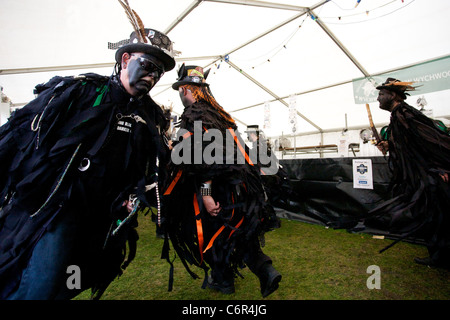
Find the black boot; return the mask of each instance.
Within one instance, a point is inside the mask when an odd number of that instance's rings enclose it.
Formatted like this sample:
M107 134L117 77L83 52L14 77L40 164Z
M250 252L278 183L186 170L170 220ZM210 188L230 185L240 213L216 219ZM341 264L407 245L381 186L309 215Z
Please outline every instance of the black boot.
M431 266L431 259L429 257L421 258L416 257L415 259L414 257L414 262L418 264L427 266Z
M414 258L414 262L415 262L418 264L427 266L431 268L440 268L448 270L450 270L450 263L437 263L434 261L429 257L421 258L416 258L418 257Z
M258 276L260 281L261 291L263 298L267 297L269 295L278 289L282 276L272 265L271 263L267 262L261 267L259 273L258 271Z
M221 282L215 281L211 275L209 275L208 278L208 288L219 291L224 294L231 294L235 292L234 281L227 281L225 280Z

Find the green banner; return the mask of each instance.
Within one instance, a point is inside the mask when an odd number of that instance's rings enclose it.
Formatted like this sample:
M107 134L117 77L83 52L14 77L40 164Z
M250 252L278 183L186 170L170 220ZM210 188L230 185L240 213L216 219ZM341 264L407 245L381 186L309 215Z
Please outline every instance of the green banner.
M377 100L378 94L377 86L384 82L389 77L391 77L403 81L413 81L418 88L414 91L409 92L411 96L450 89L450 55L448 56L432 60L399 70L365 78L353 79L353 85L354 99L356 104L362 104L374 102Z

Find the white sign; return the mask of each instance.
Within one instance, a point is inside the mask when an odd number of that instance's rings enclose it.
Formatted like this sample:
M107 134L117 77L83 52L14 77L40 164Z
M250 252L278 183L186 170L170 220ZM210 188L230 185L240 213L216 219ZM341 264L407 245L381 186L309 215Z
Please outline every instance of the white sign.
M353 159L353 187L363 189L373 189L373 180L372 167L372 163L370 159Z
M346 135L342 135L339 140L338 149L338 155L341 157L346 157L348 154L348 144L347 137Z

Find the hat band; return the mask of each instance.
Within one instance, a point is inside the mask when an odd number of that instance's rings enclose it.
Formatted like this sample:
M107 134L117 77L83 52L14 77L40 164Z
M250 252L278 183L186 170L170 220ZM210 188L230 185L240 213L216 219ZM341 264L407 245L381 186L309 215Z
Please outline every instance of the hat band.
M116 50L120 47L122 46L130 43L130 39L126 39L115 43L108 42L108 49L115 50Z

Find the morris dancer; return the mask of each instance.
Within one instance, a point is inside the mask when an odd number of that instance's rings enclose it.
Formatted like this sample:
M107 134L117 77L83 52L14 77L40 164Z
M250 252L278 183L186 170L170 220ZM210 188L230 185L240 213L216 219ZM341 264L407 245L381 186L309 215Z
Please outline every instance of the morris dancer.
M37 98L11 116L10 121L0 128L0 250L0 299L70 299L86 288L92 288L94 298L99 298L111 281L122 273L127 241L133 249L138 238L135 228L137 224L135 217L127 218L130 211L136 210L132 203L140 202L148 206L157 204L156 193L161 164L169 153L159 129L167 127L162 109L147 94L165 72L175 68L172 45L168 37L158 31L141 26L132 32L130 38L109 47L117 50L115 55L117 72L110 77L88 74L78 77L55 77L47 83L36 87ZM78 270L81 284L67 287L68 270ZM140 18L126 4L121 2L136 26ZM130 252L124 266L133 258L135 252Z
M172 157L174 161L174 153L182 152L177 148L183 145L183 152L191 153L192 157L188 156L185 162L171 167L172 179L165 194L165 209L167 213L166 230L168 230L171 242L187 268L191 272L186 263L193 264L206 270L211 269L207 285L211 288L229 294L234 292L234 279L243 262L259 277L262 297L266 297L277 289L281 276L272 265L272 260L260 250L260 240L264 233L276 224L277 218L266 201L264 189L260 177L259 166L248 157L248 150L236 130L237 126L229 114L220 106L212 95L209 86L205 81L209 72L198 66L187 66L183 64L178 73L179 77L177 82L172 85L173 89L178 90L185 109L182 115L179 132L184 135L183 140L174 143ZM194 153L201 151L201 155L211 154L211 145L216 150L212 159L196 162ZM203 135L215 135L216 139L213 143L204 141ZM232 143L232 149L226 148L227 136ZM236 161L239 157L246 159L244 164L240 164ZM196 144L198 131L200 135L200 143Z
M388 141L381 142L380 150L389 150L389 163L393 173L391 184L393 192L393 198L374 209L371 213L390 216L391 222L391 228L397 232L403 233L404 237L416 233L424 236L427 243L429 257L415 259L416 263L445 268L450 268L450 188L449 184L450 162L450 136L436 122L405 102L407 92L415 89L410 82L402 82L396 79L388 78L385 83L377 87L379 91L378 100L381 108L391 113L390 123L386 133Z

